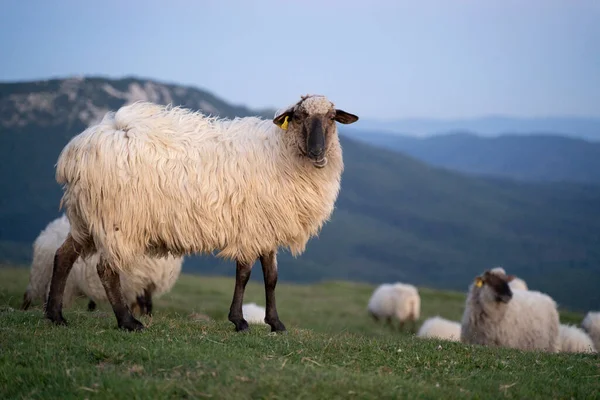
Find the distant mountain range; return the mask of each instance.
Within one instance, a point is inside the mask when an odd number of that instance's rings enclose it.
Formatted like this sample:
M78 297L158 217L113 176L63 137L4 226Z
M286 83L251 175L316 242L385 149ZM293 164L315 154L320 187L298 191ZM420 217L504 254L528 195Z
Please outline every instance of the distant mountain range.
M530 287L548 292L563 306L584 310L600 308L600 293L597 288L600 277L600 186L571 183L522 183L501 179L469 176L435 167L395 151L381 149L343 136L342 143L346 167L342 181L342 190L331 222L326 225L319 237L311 241L305 254L295 259L283 252L279 264L281 280L304 282L326 279L347 279L379 282L401 280L432 287L465 290L476 274L489 267L500 265L526 279ZM60 151L68 140L106 112L138 98L184 106L227 117L259 114L271 118L273 111L254 111L242 106L232 106L205 91L133 78L114 80L98 78L79 78L60 80L0 84L0 251L0 261L28 263L30 259L32 242L49 221L60 215L58 206L62 191L54 179L54 165ZM233 275L233 266L209 257L189 257L183 266L186 271ZM255 271L253 279L260 279L260 271Z
M477 118L461 119L410 118L393 120L384 120L362 119L360 129L385 133L393 133L421 137L460 131L474 132L483 136L494 136L508 134L544 134L551 133L563 136L576 137L600 142L600 117L546 117L526 118L495 116Z
M445 134L422 138L368 131L344 130L346 135L360 141L383 148L401 152L433 165L469 174L502 177L526 181L553 182L577 182L591 184L600 184L600 142L592 142L581 139L552 135L505 135L494 137L484 137L469 133L459 133Z

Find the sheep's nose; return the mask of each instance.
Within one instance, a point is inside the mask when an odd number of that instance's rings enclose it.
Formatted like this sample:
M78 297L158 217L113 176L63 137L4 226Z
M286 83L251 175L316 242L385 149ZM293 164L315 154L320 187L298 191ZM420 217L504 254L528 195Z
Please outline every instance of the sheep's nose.
M309 151L309 156L316 159L322 157L324 152L323 148L319 146L318 146L311 148Z

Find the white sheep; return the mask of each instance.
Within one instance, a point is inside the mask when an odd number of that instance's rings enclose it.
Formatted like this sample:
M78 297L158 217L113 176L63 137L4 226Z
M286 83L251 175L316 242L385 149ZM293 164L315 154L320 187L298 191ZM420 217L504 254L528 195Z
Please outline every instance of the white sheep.
M402 329L406 321L411 321L413 330L414 330L416 323L420 316L420 297L417 288L413 285L401 283L396 283L392 284L383 284L377 287L370 298L367 308L368 313L377 321L381 319L385 319L390 326L394 318L398 320L400 329Z
M579 353L595 353L596 349L592 340L582 329L569 325L561 324L559 327L560 352Z
M60 305L66 276L76 258L98 252L101 256L98 271L114 310L119 327L131 330L143 329L143 325L121 304L118 274L136 268L134 261L144 254L155 256L218 252L219 257L236 260L236 284L228 318L239 331L249 329L242 312L243 294L254 262L260 258L265 278L266 320L273 331L286 331L278 316L274 293L277 280L276 254L279 247L287 247L295 257L303 252L309 239L317 234L331 215L339 192L343 164L342 151L335 122L350 124L359 118L337 108L325 96L303 96L301 100L269 121L254 117L221 120L177 107L168 107L142 102L122 107L115 113L110 113L100 122L71 139L59 156L56 173L57 182L65 186L61 203L71 224L71 233L57 252L46 316L56 324L65 324Z
M511 290L508 284L509 280L506 275L497 272L485 271L482 276L478 276L470 286L461 323L461 341L465 343L508 347L526 350L541 350L555 353L559 348L558 332L559 328L559 317L556 304L548 295L535 291Z
M524 280L513 275L507 275L509 279L509 286L511 289L528 290L528 286ZM506 275L506 272L503 267L496 267L491 270L492 273L500 273Z
M451 341L459 342L461 334L461 324L458 322L448 320L439 316L435 316L426 320L420 328L417 334L418 337L427 338L436 338Z
M133 309L139 307L141 313L152 314L152 298L170 291L180 274L183 259L170 256L165 258L142 257L136 261L136 268L120 276L120 282L123 289L123 295L128 306ZM34 300L44 301L49 289L55 254L58 249L68 236L70 228L67 216L63 215L48 224L35 240L33 247L33 259L28 286L24 295L22 309L27 309ZM78 258L69 274L66 283L63 300L63 306L70 307L75 299L80 296L86 296L91 299L87 309L94 310L96 302L107 302L106 292L98 276L97 267L99 256L95 254L84 260Z
M582 327L590 337L592 340L596 349L600 352L600 312L589 311L586 315L581 324Z
M264 320L266 312L265 307L259 306L255 303L246 303L248 304L243 304L242 309L244 319L250 324L265 324Z

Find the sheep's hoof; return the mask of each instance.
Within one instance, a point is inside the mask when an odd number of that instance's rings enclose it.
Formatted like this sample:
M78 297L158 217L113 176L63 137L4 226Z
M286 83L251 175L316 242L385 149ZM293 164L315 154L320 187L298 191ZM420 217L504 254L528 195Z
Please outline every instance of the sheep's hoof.
M60 313L52 314L46 314L46 316L54 325L61 326L66 326L68 325L66 320L62 315L62 313L58 312Z
M132 318L129 319L123 322L118 324L120 329L123 329L129 331L140 331L146 328L144 326L141 322L136 319L132 317Z
M275 332L283 334L287 334L287 331L284 325L280 320L276 320L275 322L269 324L271 327L271 332Z
M231 321L235 324L235 328L236 332L248 332L250 329L249 325L247 321L242 319L241 321L235 322Z

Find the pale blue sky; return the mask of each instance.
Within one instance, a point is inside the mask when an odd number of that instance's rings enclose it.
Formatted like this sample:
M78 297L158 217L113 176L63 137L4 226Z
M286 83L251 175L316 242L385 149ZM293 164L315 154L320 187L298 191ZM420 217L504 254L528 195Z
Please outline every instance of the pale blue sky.
M305 93L327 94L339 107L367 118L440 117L468 117L495 114L523 116L581 115L600 116L600 0L540 0L336 1L260 1L161 1L3 0L0 4L0 80L9 81L96 74L114 77L133 75L205 88L228 101L253 107L283 107Z

